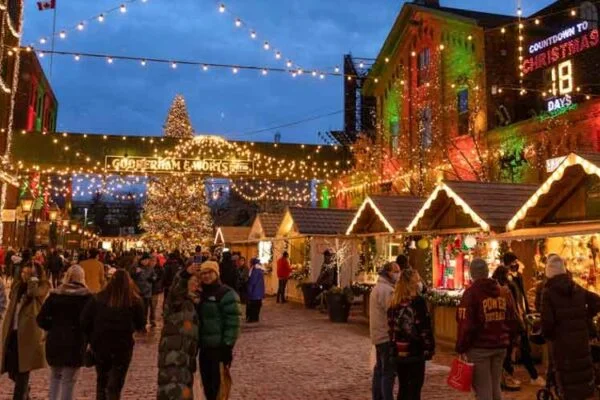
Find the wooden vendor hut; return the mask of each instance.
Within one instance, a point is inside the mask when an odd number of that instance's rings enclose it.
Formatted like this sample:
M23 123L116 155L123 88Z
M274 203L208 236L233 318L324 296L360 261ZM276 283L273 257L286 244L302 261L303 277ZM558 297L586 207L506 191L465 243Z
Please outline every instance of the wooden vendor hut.
M291 263L295 270L294 277L288 284L288 298L297 301L302 301L302 293L297 284L307 281L315 281L318 277L323 260L323 252L327 249L333 250L338 258L339 276L339 285L344 286L349 285L358 263L358 243L356 239L346 237L345 233L354 215L357 210L287 207L278 230L274 244L274 260L278 259L285 250L289 253ZM277 279L275 272L272 279Z
M214 241L214 245L217 246L230 249L231 253L238 253L247 259L256 255L256 253L252 247L248 244L248 238L250 231L250 227L236 226L221 226L217 228Z
M524 204L507 224L507 232L499 236L500 239L508 241L513 245L517 242L526 243L534 252L534 264L538 267L539 278L543 273L545 256L552 253L558 254L566 260L575 281L590 290L600 294L600 283L598 277L600 265L600 153L570 153L539 188Z
M456 181L442 181L436 187L408 227L408 231L425 236L419 241L419 247L430 247L432 289L430 295L431 300L434 305L435 331L437 340L442 344L453 346L456 339L455 307L465 286L470 280L468 268L471 259L476 256L487 259L490 264L495 264L498 257L498 241L489 240L490 234L502 233L508 221L535 191L537 186L533 185Z
M274 243L278 228L283 218L283 213L258 213L251 226L248 241L249 245L260 259L266 270L265 276L266 292L269 295L275 295L277 291L277 281L276 268L277 260L274 256Z

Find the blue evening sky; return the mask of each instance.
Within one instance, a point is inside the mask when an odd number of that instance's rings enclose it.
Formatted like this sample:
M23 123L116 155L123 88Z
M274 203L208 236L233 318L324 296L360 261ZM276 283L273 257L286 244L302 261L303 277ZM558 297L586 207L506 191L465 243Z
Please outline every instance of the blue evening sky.
M127 14L111 13L102 24L92 20L81 32L72 29L65 40L56 39L56 50L189 60L219 63L285 67L284 60L276 61L273 53L261 49L265 38L283 54L305 68L332 68L342 64L343 54L350 52L356 56L375 58L404 2L396 0L239 0L224 1L231 13L218 13L218 2L206 0L138 0L128 6ZM193 126L197 132L219 134L232 139L271 141L276 130L259 133L250 132L343 110L343 90L341 78L331 77L321 80L306 76L294 78L286 74L274 72L263 78L258 71L242 71L235 76L228 70L201 71L198 67L180 66L175 70L164 64L150 64L144 68L132 61L115 61L111 66L101 59L86 59L76 62L69 56L55 56L51 82L60 103L58 129L62 131L127 134L132 135L159 135L172 99L178 92L185 96ZM119 5L119 0L57 0L57 32L64 28L72 28L80 21ZM342 113L281 129L282 141L318 143L317 131L343 129ZM40 46L38 39L52 33L52 11L38 12L35 1L26 1L23 43ZM516 1L494 2L467 0L441 0L444 6L515 15ZM250 40L247 29L237 29L234 24L235 15L248 22L258 33L257 41ZM526 16L548 4L552 0L528 0L524 6ZM47 55L42 62L49 76L49 60Z

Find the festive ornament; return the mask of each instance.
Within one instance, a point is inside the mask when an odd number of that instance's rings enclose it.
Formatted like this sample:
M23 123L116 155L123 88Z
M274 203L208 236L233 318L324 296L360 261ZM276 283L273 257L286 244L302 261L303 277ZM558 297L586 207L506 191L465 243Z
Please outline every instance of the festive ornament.
M415 240L411 240L409 246L410 249L415 249L417 248Z
M429 248L429 241L425 238L423 238L419 240L417 244L420 249L424 250L428 248Z
M475 236L471 235L470 235L465 238L464 243L468 249L471 249L475 247L477 243Z

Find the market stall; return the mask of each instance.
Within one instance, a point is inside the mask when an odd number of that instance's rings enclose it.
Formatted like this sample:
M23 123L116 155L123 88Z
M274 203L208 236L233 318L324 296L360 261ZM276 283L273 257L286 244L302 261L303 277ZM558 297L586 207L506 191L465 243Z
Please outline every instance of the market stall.
M432 289L429 296L434 307L435 329L436 339L442 344L453 346L456 339L456 306L465 287L470 283L469 268L470 261L475 257L483 257L493 266L497 264L499 253L499 242L489 236L504 232L506 224L525 202L535 191L537 186L531 185L457 181L442 181L437 186L408 227L408 231L415 235L419 234L423 235L418 247L429 247L430 257Z
M421 268L423 261L422 253L410 248L407 244L406 228L416 213L424 203L425 199L406 196L390 196L380 195L367 197L363 202L354 216L346 232L347 235L356 237L360 241L359 254L359 265L352 279L352 286L355 293L364 296L365 313L368 317L368 303L370 291L377 279L377 271L385 262L395 260L400 253L409 255L411 265Z
M339 272L338 277L340 286L345 286L350 284L352 276L358 265L358 239L345 237L345 233L356 210L288 207L285 212L277 232L273 247L273 260L279 259L284 251L288 252L294 272L287 287L288 299L295 301L303 301L301 290L297 286L304 282L315 281L318 277L323 260L323 252L327 249L331 249L335 253ZM275 273L272 279L277 279Z
M233 253L238 253L247 258L252 257L256 255L252 247L248 242L248 238L250 231L250 227L236 226L219 226L216 230L214 245L219 247L228 248Z
M543 270L543 261L548 254L557 254L565 259L575 281L590 290L600 294L600 283L598 279L600 264L600 153L577 154L572 153L565 157L542 185L524 204L507 224L507 232L498 237L510 243L521 242L535 249L535 257L541 273Z
M252 248L254 255L257 255L266 270L265 277L265 287L267 295L275 295L277 291L277 285L276 266L277 260L274 256L274 243L276 234L283 217L283 213L262 213L257 214L250 228L250 232L248 238L248 245Z

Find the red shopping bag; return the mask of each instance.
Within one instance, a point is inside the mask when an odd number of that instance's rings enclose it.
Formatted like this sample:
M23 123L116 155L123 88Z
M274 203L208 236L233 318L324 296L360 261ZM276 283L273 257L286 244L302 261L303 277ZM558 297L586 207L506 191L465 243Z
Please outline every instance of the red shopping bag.
M451 387L459 391L470 392L472 384L473 372L473 364L469 363L464 360L459 358L455 358L452 363L450 373L447 380L447 384Z

